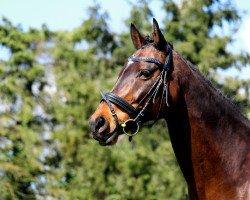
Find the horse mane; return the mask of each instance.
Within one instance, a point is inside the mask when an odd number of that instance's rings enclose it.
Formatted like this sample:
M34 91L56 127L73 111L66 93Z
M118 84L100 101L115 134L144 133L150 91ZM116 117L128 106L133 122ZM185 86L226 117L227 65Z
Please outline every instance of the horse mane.
M203 83L205 83L214 93L214 94L218 96L222 102L221 102L224 106L228 106L229 110L230 110L234 113L232 114L236 114L241 117L243 117L249 124L249 119L241 113L240 108L236 105L235 104L232 100L233 99L228 98L225 94L223 94L221 90L217 89L209 79L201 72L200 71L197 66L193 64L189 61L184 58L178 53L177 53L180 58L189 66L192 71L193 72L199 76Z

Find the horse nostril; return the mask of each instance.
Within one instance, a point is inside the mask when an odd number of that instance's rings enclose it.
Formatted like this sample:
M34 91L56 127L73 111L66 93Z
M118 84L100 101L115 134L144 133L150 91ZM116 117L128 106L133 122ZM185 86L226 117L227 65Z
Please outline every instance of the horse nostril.
M99 116L95 121L95 125L94 132L102 133L106 131L108 127L108 122L104 116Z
M103 116L99 116L96 120L96 129L99 130L105 123L105 118Z
M96 120L92 121L94 120L89 121L89 126L92 133L96 135L96 134L100 133L98 134L106 132L109 126L109 123L107 119L103 116L98 116L100 117L96 118Z

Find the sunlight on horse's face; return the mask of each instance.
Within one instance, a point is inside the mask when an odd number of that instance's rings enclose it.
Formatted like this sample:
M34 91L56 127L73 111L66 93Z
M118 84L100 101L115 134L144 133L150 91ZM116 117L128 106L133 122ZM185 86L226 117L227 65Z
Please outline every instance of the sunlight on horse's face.
M141 99L142 99L159 75L160 71L158 67L154 63L142 62L138 62L128 61L122 69L120 73L117 81L115 85L112 90L112 94L113 93L124 99L133 106L136 107ZM106 102L101 102L99 106L90 119L93 124L94 128L92 128L94 138L100 141L104 137L115 129L115 124L114 119ZM158 51L153 45L149 45L144 48L137 50L131 57L141 57L154 58L163 62L164 62L165 56L162 52ZM120 109L120 108L113 104L113 106L118 117L119 122L121 123L131 118L126 112ZM118 136L116 136L113 140L111 144L115 144L117 142ZM156 114L152 109L152 119Z
M129 61L122 69L120 73L117 81L111 92L117 96L125 100L134 107L136 107L140 101L150 89L153 85L160 73L159 69L154 63L144 62L135 62ZM116 130L116 124L121 123L125 121L134 117L135 116L131 116L123 110L114 104L112 105L116 114L112 114L107 102L102 101L99 106L90 119L90 127L94 138L100 142L100 144L115 144L118 138L117 134L112 133ZM133 24L131 24L130 31L131 38L135 48L137 51L131 57L152 58L160 61L160 62L164 63L166 57L165 53L167 52L167 43L162 33L156 20L153 18L153 25L152 40L148 37L144 37L137 29ZM149 119L144 116L144 121L155 119L156 113L157 108L155 107L147 110L147 115L152 118ZM145 105L143 103L137 108L141 108ZM117 114L118 123L116 119ZM156 101L160 100L158 98Z

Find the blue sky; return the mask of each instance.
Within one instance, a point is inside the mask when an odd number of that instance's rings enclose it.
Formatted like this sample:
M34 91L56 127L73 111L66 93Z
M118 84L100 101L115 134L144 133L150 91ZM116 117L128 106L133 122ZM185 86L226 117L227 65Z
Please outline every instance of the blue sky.
M43 23L46 23L51 30L71 30L80 25L83 20L87 18L87 10L88 6L93 5L94 1L90 0L0 0L0 17L4 16L11 20L15 24L21 24L24 29L28 29L30 27L40 28ZM109 24L110 28L114 31L118 31L129 30L125 26L123 22L128 16L130 8L128 1L124 0L99 0L104 10L108 11L110 17ZM235 42L230 49L239 51L244 50L250 52L250 1L246 0L235 0L234 2L237 7L242 10L249 11L245 15L244 13L241 27L238 33L234 34ZM250 78L250 67L248 66L239 72L235 69L225 73L229 73L229 75L239 75L243 78ZM159 10L160 1L154 0L150 6L153 10L155 17L159 22L163 15Z

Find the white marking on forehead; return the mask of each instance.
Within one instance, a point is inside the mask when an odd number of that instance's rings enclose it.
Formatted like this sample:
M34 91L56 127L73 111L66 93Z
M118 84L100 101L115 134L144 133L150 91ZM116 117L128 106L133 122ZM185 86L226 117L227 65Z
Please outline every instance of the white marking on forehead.
M129 65L135 62L131 61L128 61L127 65Z
M133 61L128 61L127 66L135 62ZM134 58L135 57L134 53L131 57L132 58Z

